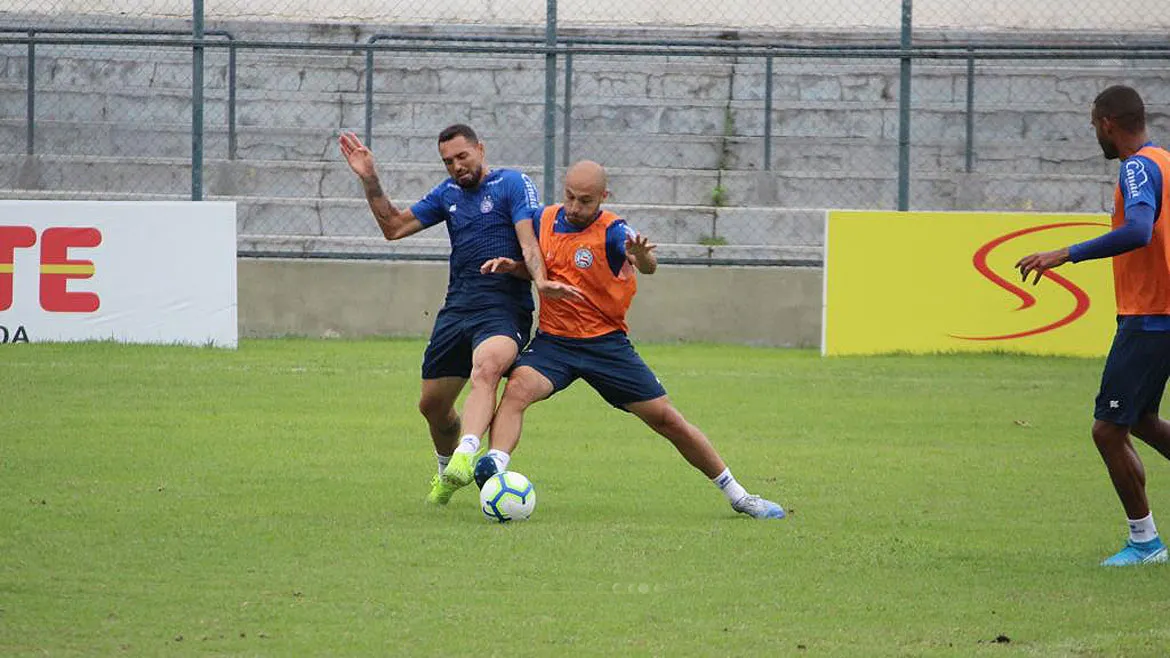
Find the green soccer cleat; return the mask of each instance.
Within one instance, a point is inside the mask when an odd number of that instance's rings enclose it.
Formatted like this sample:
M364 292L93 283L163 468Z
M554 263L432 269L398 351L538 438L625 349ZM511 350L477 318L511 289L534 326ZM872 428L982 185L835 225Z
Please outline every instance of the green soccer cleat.
M456 451L442 473L442 480L454 490L467 485L473 481L474 475L475 454Z
M436 474L432 477L431 484L431 489L426 498L427 502L436 505L446 505L449 501L454 493L459 487L448 483L441 475Z

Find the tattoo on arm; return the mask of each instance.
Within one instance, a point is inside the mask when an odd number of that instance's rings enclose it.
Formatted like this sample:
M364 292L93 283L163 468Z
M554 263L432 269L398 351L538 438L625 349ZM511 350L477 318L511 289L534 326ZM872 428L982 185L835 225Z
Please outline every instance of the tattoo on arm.
M375 175L361 179L368 204L376 221L387 239L392 240L398 238L397 232L402 228L403 220L401 216L401 211L394 206L382 188L379 178Z
M367 199L372 200L385 195L379 179L376 175L371 177L362 179L362 182Z

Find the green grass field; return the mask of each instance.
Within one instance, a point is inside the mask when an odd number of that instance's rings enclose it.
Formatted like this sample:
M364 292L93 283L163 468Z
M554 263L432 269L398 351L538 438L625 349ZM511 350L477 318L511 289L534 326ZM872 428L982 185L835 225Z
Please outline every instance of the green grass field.
M1170 568L1106 570L1096 564L1124 542L1124 517L1088 435L1099 360L986 356L823 358L809 352L698 345L644 346L641 350L686 416L705 430L743 483L795 511L787 521L762 523L735 515L715 488L637 420L610 408L582 384L532 409L512 467L533 479L540 501L531 522L498 526L482 519L472 490L458 493L447 509L432 509L423 502L435 464L416 404L422 341L244 341L238 351L113 345L19 345L0 348L0 655L528 656L586 655L739 656L1166 656L1170 651ZM1143 445L1153 507L1170 529L1170 468Z

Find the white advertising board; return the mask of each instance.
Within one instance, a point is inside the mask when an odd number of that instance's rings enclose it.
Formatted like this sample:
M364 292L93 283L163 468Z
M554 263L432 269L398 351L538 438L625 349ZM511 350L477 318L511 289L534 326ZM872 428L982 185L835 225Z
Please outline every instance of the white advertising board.
M237 347L236 207L231 202L14 201L0 201L0 343L100 340Z

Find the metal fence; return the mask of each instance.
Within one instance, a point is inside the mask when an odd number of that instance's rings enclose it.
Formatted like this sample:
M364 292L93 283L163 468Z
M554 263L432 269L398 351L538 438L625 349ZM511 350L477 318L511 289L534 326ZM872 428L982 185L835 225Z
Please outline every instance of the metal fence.
M594 158L610 168L613 207L662 244L664 261L778 264L819 263L824 208L1105 211L1115 171L1101 156L1088 126L1088 105L1100 88L1118 82L1134 84L1148 100L1153 135L1169 135L1170 45L1158 25L1111 16L1112 24L1078 25L1075 10L1055 22L1045 12L1020 7L1019 26L1048 25L1049 29L1024 31L970 15L981 2L848 4L844 0L795 9L787 3L722 3L714 15L698 3L536 2L496 5L457 0L372 7L355 0L336 6L332 22L316 22L311 3L216 1L203 12L146 2L138 12L114 13L123 3L88 3L84 15L63 0L38 0L54 12L29 4L0 15L0 196L10 198L235 199L238 203L241 254L444 259L448 243L440 227L395 244L382 241L334 141L342 129L363 134L377 154L385 188L399 204L410 204L445 176L434 145L438 130L453 122L469 122L482 134L493 166L511 166L529 172L554 202L560 173L572 159Z

